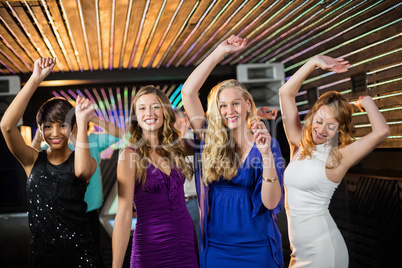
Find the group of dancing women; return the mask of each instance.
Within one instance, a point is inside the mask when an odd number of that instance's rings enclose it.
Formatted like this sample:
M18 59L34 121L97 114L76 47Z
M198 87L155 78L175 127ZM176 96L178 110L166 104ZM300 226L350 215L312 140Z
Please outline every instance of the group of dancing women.
M183 104L194 134L194 140L183 139L175 126L175 113L165 93L153 86L145 86L137 92L131 104L128 145L120 153L117 166L118 206L112 237L113 267L123 267L130 236L134 205L137 221L132 239L130 267L232 267L284 267L281 237L275 216L284 206L287 216L289 240L292 251L289 267L348 267L348 251L343 238L328 210L331 197L348 170L373 150L389 136L389 127L370 96L362 96L353 104L367 113L373 131L357 140L353 141L352 106L339 92L332 91L322 94L301 123L295 100L304 80L317 68L338 73L347 72L349 61L318 55L308 60L279 90L280 108L286 137L290 147L290 161L286 168L278 142L269 133L263 121L258 117L255 103L244 85L233 79L221 82L210 90L206 113L198 96L198 92L211 72L226 54L242 50L248 41L240 37L232 36L220 44L191 74L182 87ZM91 157L87 134L88 120L94 112L94 105L87 99L79 95L75 107L63 98L51 98L40 107L36 117L39 130L49 148L39 151L25 144L17 126L32 96L39 85L53 69L57 59L42 58L35 61L32 75L5 112L1 122L1 130L9 149L22 165L27 175L28 216L31 233L30 267L101 267L102 259L94 244L85 215L86 205L84 198L87 185L96 168L96 161ZM183 184L194 175L196 180L200 218L199 244L192 221L186 207ZM68 146L70 137L75 137L76 143L74 152ZM195 163L186 162L186 156L195 152Z

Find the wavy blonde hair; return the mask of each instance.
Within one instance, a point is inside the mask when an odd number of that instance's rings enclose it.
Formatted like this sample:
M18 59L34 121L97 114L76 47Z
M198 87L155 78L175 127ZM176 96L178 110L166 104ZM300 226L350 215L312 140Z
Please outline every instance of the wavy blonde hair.
M332 148L331 155L333 160L325 167L332 168L338 166L342 157L338 149L344 147L352 142L352 139L355 129L352 123L352 107L346 99L339 93L335 91L329 91L320 96L320 97L306 116L305 121L305 126L303 130L303 137L300 146L302 147L301 160L312 156L312 153L316 146L313 140L312 133L312 129L313 117L322 106L327 106L331 112L335 115L335 120L339 123L338 132L330 142Z
M135 178L143 185L145 185L146 179L146 170L150 157L151 146L147 142L139 125L136 116L136 103L140 97L149 94L155 95L161 105L163 113L163 125L158 131L159 146L155 150L160 156L165 157L169 160L173 168L178 168L186 178L191 179L194 172L193 169L192 164L186 161L184 148L181 146L179 132L174 128L175 118L175 114L173 109L166 94L154 86L145 86L139 90L134 99L131 106L130 119L128 130L130 134L129 143L134 148L137 155Z
M208 107L206 115L208 124L205 136L205 144L202 155L203 170L203 181L207 185L214 181L217 181L221 177L229 180L236 176L238 168L240 165L240 159L237 151L239 147L234 141L231 131L225 126L220 112L219 97L222 90L230 88L234 90L239 90L246 101L249 100L251 105L250 110L247 114L247 123L249 130L251 127L251 121L256 119L256 107L252 97L245 87L245 86L236 80L232 79L221 82L212 89L208 96Z

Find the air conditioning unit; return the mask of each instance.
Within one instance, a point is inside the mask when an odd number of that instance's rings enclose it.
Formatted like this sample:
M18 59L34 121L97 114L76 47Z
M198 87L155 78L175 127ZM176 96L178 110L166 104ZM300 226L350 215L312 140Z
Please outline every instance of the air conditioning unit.
M283 64L279 63L275 63L267 64L261 63L263 64L241 64L237 65L236 69L237 75L237 80L242 83L246 84L247 83L254 83L267 82L275 80L279 80L284 82L284 69Z
M279 99L278 92L280 87L284 84L285 80L284 69L283 64L279 63L275 63L267 64L261 63L263 64L241 64L237 65L237 80L246 86L250 93L252 95L257 107L260 106L268 106L271 108L275 108L279 110Z
M21 88L20 76L0 76L0 96L6 96L17 95Z

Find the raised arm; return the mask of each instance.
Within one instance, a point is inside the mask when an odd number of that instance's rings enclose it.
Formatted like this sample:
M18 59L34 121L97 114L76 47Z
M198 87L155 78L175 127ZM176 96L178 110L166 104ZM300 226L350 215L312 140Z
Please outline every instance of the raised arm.
M200 100L198 96L198 92L205 81L213 69L222 59L227 53L234 53L244 48L246 44L246 40L236 36L231 36L230 38L222 42L190 75L182 87L182 92L183 104L188 116L191 125L195 134L199 136L203 127L205 119L205 113Z
M42 136L40 132L40 129L38 128L35 133L34 137L31 143L31 147L37 149L39 152L41 149L41 145L43 138L42 140Z
M292 152L299 144L302 138L302 127L298 113L295 99L297 94L305 79L318 67L327 70L339 73L346 72L348 67L350 66L348 62L341 59L336 59L326 56L317 55L312 58L306 63L280 88L279 93L282 118L286 135Z
M74 164L75 172L76 177L85 180L90 180L90 179L96 170L97 166L95 159L91 158L87 132L87 126L90 116L94 110L93 104L88 99L78 96L77 98L75 110L77 125L77 135L75 147L75 160Z
M366 111L371 125L372 131L368 134L362 137L353 143L349 145L344 148L340 149L342 156L341 165L347 170L351 167L359 162L363 158L376 148L380 144L386 140L390 133L390 130L388 124L371 97L368 96L358 98L360 99L354 104Z
M39 85L53 69L56 63L56 59L50 58L40 58L34 62L34 69L32 75L21 90L14 99L4 114L0 123L2 132L8 147L13 155L17 158L24 168L27 175L29 175L32 167L38 155L38 151L27 145L25 143L18 129L17 124L22 117L31 98Z
M92 114L89 119L90 121L99 126L105 131L111 135L115 137L122 137L124 134L123 130L117 126L100 118L97 116Z
M112 238L113 268L118 268L122 267L130 236L132 219L135 179L134 175L136 170L135 161L135 152L131 149L124 149L121 153L119 157L117 168L118 196L118 210L115 219Z

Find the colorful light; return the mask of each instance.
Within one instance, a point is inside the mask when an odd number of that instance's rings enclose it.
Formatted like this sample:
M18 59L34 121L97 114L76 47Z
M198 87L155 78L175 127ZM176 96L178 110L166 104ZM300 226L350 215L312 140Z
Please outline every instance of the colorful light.
M167 67L169 67L180 52L194 34L210 11L217 1L218 0L213 0L206 10L204 12L200 19L197 22L197 23L192 30L185 39L168 62L166 66Z
M81 25L83 32L84 41L85 45L87 58L90 70L93 71L92 61L90 53L89 44L89 42L87 36L86 29L85 25L84 18L81 5L81 0L77 0L77 2L79 14Z
M197 1L193 7L191 11L184 22L181 27L177 32L171 43L172 44L176 43L177 39L180 37L193 14L198 6L200 2L201 1ZM159 61L157 65L157 68L159 68L169 53L173 45L169 45L167 49ZM167 65L166 67L168 67Z
M231 29L216 42L215 43L207 52L196 61L195 65L199 65L218 45L229 37L243 22L253 14L256 9L260 7L260 5L265 1L263 0L259 2L236 23ZM242 33L247 30L253 25L278 2L280 1L278 0L277 1L270 5L268 8L261 12L259 14L254 20L241 30L242 31L236 35L240 36Z
M164 33L161 38L149 63L147 67L147 68L151 68L158 53L162 45L165 40L167 35L170 30L175 19L184 1L185 0L181 0L172 17Z
M63 0L59 0L61 1L59 3L62 11L62 15L64 19L68 34L71 41L71 44L73 48L75 53L74 54L77 62L79 66L80 71L82 72L83 70L83 66L79 56L78 49L72 33L72 31L69 23L68 18L66 15L65 9L63 4Z
M301 55L306 53L317 47L322 45L350 31L365 23L377 18L382 15L386 14L386 13L391 11L396 8L402 4L398 4L365 20L361 21L346 29L337 33L337 34L320 42L318 42L314 45L307 48L298 53L294 54L290 57L285 59L286 60L281 61L283 64L300 56ZM380 1L370 6L363 10L355 13L347 18L335 24L328 29L316 35L311 38L305 40L294 47L290 50L294 50L297 46L298 47L327 32L349 20L369 10L382 1ZM308 59L297 63L285 68L285 72L293 69L305 63ZM370 33L381 30L395 23L400 20L398 20L385 25L371 31ZM368 35L368 33L359 37L361 38Z
M228 25L228 23L232 21L233 17L241 10L248 1L249 0L245 1L240 5L239 6L224 23L220 26L218 30L216 30L213 34L198 50L190 59L185 65L186 66L187 66L201 53L210 42L215 39L215 38L222 30L224 28ZM220 43L222 42L218 42L218 44Z
M147 12L150 4L150 0L147 0L147 2L144 9L141 21L137 35L135 43L131 56L128 67L128 69L132 69L135 56L135 55L137 51L141 36L144 25Z
M233 0L229 0L225 5L218 13L219 14L215 15L213 19L209 24L202 32L198 37L191 45L190 47L184 54L176 63L175 65L176 67L180 66L180 65L188 55L195 47L201 40L210 30L211 29L218 19L220 19L222 14L226 11L228 7L232 4ZM194 56L185 64L186 68L194 58ZM219 33L220 32L216 31L215 34Z
M308 38L307 37L315 32L319 31L321 29L325 29L325 27L332 24L332 22L336 21L342 16L348 12L354 9L358 6L364 3L366 1L361 1L355 6L339 14L326 22L324 20L337 12L353 1L352 0L334 9L315 21L309 24L298 32L280 42L276 45L269 48L265 53L261 54L262 59L258 62L263 62L270 63L275 61L282 56L295 49L305 43ZM298 38L294 39L297 36L302 32L305 32L312 27L310 31L303 35ZM286 52L279 53L289 47L293 48L288 50L284 51ZM320 35L327 31L322 31L324 32L317 34ZM314 26L317 25L317 27L313 28ZM275 57L275 55L279 55Z
M274 24L262 33L255 38L255 37L252 36L255 34L261 29L275 18L284 10L290 5L294 2L290 1L284 6L263 23L259 26L255 28L252 32L248 34L245 38L249 39L253 37L251 41L245 46L248 47L259 39L264 35L271 29L279 24L279 22ZM241 53L240 51L235 53L224 61L223 60L222 64L226 64L230 62ZM288 17L291 14L288 14L283 17ZM307 1L302 4L303 6ZM294 11L289 12L292 13L296 11ZM282 18L281 22L282 20L286 18Z
M42 0L41 2L45 11L46 15L51 26L56 39L60 47L65 60L66 60L67 63L70 70L71 71L73 71L73 68L67 53L66 49L59 33L57 29L57 27L55 27L54 22L47 6L46 1Z
M147 52L155 34L156 30L157 27L159 23L164 9L166 4L166 0L164 0L158 14L156 19L153 23L153 26L150 33L148 37L145 45L143 48L142 54L141 58L137 67L138 69L142 68L143 62L145 58Z

